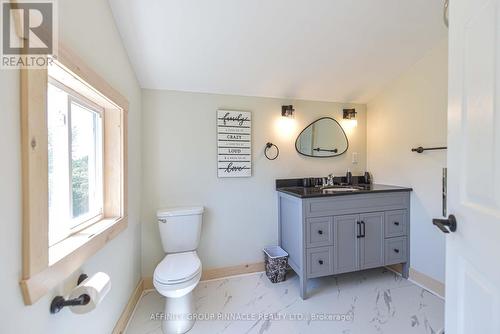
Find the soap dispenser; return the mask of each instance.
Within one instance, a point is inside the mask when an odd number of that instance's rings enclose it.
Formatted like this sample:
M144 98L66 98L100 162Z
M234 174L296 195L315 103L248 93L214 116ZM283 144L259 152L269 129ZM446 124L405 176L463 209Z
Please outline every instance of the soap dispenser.
M346 175L346 181L347 185L352 185L352 174L350 170L351 169L348 169Z
M371 185L372 183L372 179L371 174L367 171L365 171L364 176L365 185L366 184Z

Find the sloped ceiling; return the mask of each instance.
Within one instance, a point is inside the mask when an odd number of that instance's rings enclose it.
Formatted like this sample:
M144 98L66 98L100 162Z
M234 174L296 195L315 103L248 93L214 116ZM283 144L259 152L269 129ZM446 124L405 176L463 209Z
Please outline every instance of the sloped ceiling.
M141 86L146 88L257 96L297 98L301 99L366 103L384 87L446 37L447 31L442 22L442 0L109 0L119 30Z

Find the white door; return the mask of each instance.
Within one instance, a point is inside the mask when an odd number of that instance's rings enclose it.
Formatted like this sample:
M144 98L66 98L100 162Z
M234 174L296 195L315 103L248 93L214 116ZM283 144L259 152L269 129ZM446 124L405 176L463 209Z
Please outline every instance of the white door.
M457 231L446 236L446 315L445 328L447 334L500 334L500 328L500 0L450 0L449 60L448 161L448 196L449 212L456 216Z

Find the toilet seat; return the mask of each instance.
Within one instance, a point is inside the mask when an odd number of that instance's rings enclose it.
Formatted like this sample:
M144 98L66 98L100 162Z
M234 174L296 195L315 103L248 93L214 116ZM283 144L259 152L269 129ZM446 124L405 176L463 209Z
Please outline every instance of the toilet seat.
M153 284L156 290L163 296L171 298L178 298L184 296L192 291L197 285L200 280L202 272L201 262L195 251L171 254L170 254L165 257L156 268L153 277Z
M181 253L169 254L159 263L154 272L154 281L160 285L164 286L179 285L191 280L201 273L202 268L200 259L194 251L186 252Z

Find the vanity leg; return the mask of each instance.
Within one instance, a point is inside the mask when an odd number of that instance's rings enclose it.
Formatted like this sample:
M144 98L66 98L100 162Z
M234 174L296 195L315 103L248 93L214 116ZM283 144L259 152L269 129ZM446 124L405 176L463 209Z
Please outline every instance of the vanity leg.
M299 277L299 283L300 295L301 299L305 300L307 297L307 279L302 277Z
M407 263L403 263L402 268L402 277L406 279L410 278L409 277L409 269L410 265L409 262L405 262Z

